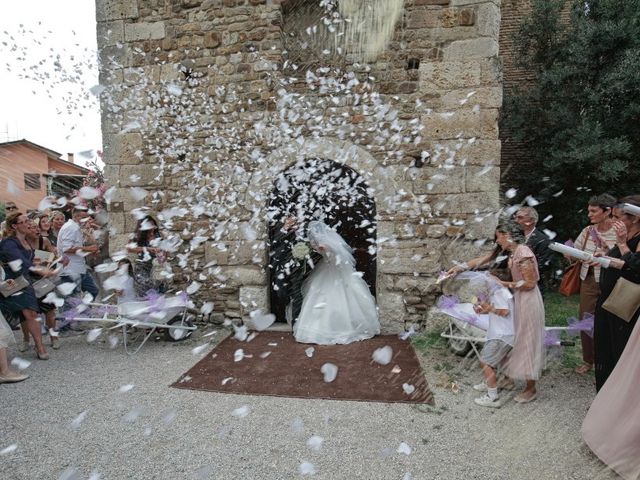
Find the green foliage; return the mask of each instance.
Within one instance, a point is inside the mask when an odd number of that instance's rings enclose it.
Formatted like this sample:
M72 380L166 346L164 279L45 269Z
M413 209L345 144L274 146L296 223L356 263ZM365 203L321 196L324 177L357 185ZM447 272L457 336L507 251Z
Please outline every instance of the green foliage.
M0 222L4 221L4 220L6 217L6 213L5 204L3 203L1 204L0 205Z
M523 23L516 40L519 47L521 66L534 73L536 81L525 89L505 93L505 105L502 122L514 133L514 139L525 144L539 170L522 179L516 187L523 196L531 194L543 203L538 207L543 218L550 213L554 217L548 226L560 234L559 239L574 237L586 221L584 213L589 196L606 192L619 196L640 192L636 162L640 157L640 0L595 0L570 2L565 0L534 0L532 13Z

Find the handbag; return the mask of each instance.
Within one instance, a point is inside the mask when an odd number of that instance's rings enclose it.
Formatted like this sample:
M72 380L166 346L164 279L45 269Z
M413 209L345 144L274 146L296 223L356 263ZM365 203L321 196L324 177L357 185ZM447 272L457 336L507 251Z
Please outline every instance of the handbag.
M579 293L581 284L580 274L582 266L582 263L578 261L572 264L565 269L559 288L559 293L568 297ZM588 237L588 233L585 233L585 236L582 247L583 252L586 245Z
M21 275L14 279L14 284L10 286L7 281L0 283L0 292L5 298L10 296L20 291L29 286L29 283L23 275Z
M56 288L56 284L48 278L41 278L33 283L32 285L34 289L36 298L41 298L43 297Z
M581 284L580 274L582 263L577 261L565 269L559 288L559 293L565 296L571 296L579 293Z
M628 323L633 319L634 315L640 306L640 284L634 283L624 278L620 277L617 281L613 289L603 304L602 308L622 319Z

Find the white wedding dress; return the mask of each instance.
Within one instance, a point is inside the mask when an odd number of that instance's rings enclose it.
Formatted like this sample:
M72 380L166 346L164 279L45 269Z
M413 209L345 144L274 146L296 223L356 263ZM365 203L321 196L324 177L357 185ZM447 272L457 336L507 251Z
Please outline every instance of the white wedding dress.
M361 274L355 271L355 262L350 248L338 233L323 223L314 221L309 224L308 236L312 248L322 254L323 258L305 281L302 288L303 300L300 314L293 328L296 341L303 343L326 344L346 344L370 338L379 333L380 328L375 300Z

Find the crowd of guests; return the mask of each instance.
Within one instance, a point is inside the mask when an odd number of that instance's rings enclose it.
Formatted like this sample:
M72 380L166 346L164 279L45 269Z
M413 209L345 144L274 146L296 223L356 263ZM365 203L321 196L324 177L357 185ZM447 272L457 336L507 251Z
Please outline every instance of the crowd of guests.
M60 347L60 327L70 328L62 313L69 307L66 300L68 296L89 295L91 299L98 299L101 289L89 265L101 263L105 259L104 248L106 225L101 225L87 207L76 205L72 209L21 212L14 202L6 202L5 207L6 217L0 228L0 286L8 295L0 294L0 384L24 381L28 376L11 369L7 357L7 348L14 337L12 330L19 327L22 333L22 342L18 347L21 353L34 349L36 358L47 361L50 355L45 344L48 337L48 346L55 350ZM142 298L151 290L163 290L165 285L154 277L153 267L158 263L166 260L167 254L156 244L161 237L157 221L147 214L139 221L127 251L136 256L135 269L127 257L120 261L120 283L114 290L119 299L130 300ZM70 285L73 290L62 295L55 286ZM61 307L60 299L65 300Z
M591 197L587 206L588 225L578 235L573 246L596 257L604 257L608 262L606 268L598 261L584 260L580 266L580 296L579 315L582 320L594 316L593 330L580 332L584 364L575 370L583 375L594 368L597 394L583 422L582 433L584 440L596 455L625 479L640 479L640 397L637 382L640 372L640 328L637 321L640 314L640 218L630 207L640 207L640 195L627 196L619 199L607 194ZM499 284L512 292L513 301L494 295L476 305L475 312L489 314L490 323L512 319L512 335L503 327L503 335L488 337L480 355L485 381L473 388L487 393L475 400L479 406L500 407L499 387L511 388L515 379L525 383L524 389L514 400L524 404L537 398L536 382L540 377L544 361L544 301L538 284L544 267L550 264L553 253L549 248L549 239L535 234L537 216L532 208L525 207L499 225L496 231L496 249L488 255L473 259L451 269L451 274L488 265L497 274L506 263L510 278L500 275ZM618 311L626 309L629 313L624 316Z

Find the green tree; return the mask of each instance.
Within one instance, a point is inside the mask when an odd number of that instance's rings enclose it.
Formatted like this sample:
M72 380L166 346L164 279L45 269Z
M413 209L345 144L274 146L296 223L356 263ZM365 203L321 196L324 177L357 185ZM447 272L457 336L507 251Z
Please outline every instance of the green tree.
M608 192L617 196L640 192L638 168L640 159L640 0L532 0L532 12L523 22L516 40L519 47L522 66L533 72L535 79L531 84L514 92L506 92L502 122L514 133L514 140L524 144L537 168L517 186L523 195L531 194L543 203L538 207L543 215L552 214L554 218L549 225L560 234L560 238L574 237L586 221L584 210L589 197L594 194Z

